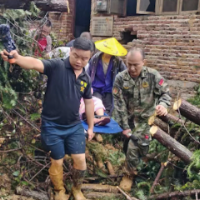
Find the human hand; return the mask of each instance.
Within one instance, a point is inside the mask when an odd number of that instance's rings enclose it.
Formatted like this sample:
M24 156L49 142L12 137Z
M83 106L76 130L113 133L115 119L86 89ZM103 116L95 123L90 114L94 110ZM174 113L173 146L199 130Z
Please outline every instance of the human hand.
M88 136L88 141L91 141L93 138L95 134L93 133L93 129L89 129L87 130Z
M166 116L168 112L166 108L165 107L161 105L157 105L156 108L156 114L159 116Z
M0 53L3 60L7 62L9 62L9 57L7 56L12 56L15 60L15 64L17 59L18 59L19 55L17 51L15 50L14 50L9 53L5 50L2 50L4 51L0 51L2 52Z
M123 130L123 132L122 132L124 136L126 136L128 138L131 136L128 134L132 132L131 129L125 129L127 130Z

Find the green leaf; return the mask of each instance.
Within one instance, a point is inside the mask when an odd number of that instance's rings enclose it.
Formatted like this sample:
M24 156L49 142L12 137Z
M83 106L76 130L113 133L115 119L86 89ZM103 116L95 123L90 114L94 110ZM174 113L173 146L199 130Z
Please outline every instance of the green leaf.
M15 171L12 175L16 177L18 177L20 175L20 171L18 170L19 171Z
M37 143L36 142L36 140L34 139L30 142L33 144Z
M42 116L38 113L34 113L30 115L31 121L35 121L41 118L39 117Z

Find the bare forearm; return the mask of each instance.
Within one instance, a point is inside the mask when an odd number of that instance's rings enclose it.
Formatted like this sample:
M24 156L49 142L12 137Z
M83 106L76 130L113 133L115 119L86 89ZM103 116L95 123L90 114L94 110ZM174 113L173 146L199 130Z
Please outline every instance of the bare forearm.
M26 57L19 55L17 59L16 60L16 64L18 64L21 68L26 69L33 69L38 71L42 73L43 73L44 69L44 68L43 64L41 60L30 57Z
M93 129L94 125L94 105L93 100L91 101L90 102L85 104L85 110L87 119L88 127L89 129Z

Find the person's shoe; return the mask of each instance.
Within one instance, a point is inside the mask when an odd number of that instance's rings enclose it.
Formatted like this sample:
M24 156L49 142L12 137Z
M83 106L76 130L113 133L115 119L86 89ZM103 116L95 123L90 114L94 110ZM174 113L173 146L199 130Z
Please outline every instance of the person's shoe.
M130 176L125 175L124 177L123 175L122 181L121 179L120 186L119 187L126 192L130 192L131 190L131 189L133 182L133 178L134 177Z
M67 195L66 196L65 191L58 191L60 192L55 192L54 200L68 200L69 199L69 195Z
M73 186L72 188L72 192L74 199L75 200L86 200L86 199L83 194L81 190L81 187L80 186L78 187Z
M62 166L60 167L52 165L51 166L49 170L49 172L50 178L54 186L55 195L54 198L56 200L68 200L70 196L65 194L65 190L63 180L63 168Z
M109 123L110 123L111 120L110 117L104 116L106 117L96 118L94 120L94 125L97 126L104 126Z

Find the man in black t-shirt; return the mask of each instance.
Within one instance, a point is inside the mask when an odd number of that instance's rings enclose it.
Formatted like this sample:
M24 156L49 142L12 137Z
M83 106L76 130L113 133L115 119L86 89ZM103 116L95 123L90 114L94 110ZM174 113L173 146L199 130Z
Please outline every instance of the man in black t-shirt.
M91 85L89 77L86 73L84 67L88 62L91 56L91 52L93 51L93 45L91 41L83 38L77 38L75 41L71 50L70 57L64 60L60 59L44 60L43 61L29 57L24 57L18 54L16 50L9 53L4 50L1 54L4 61L8 61L8 55L14 56L18 65L25 69L32 69L48 76L47 87L43 105L42 117L41 136L42 142L47 151L50 152L51 160L51 166L49 170L50 177L54 187L56 200L67 200L69 196L65 194L65 190L63 182L63 159L66 154L70 154L73 160L73 167L72 176L73 182L72 193L75 200L86 200L81 191L81 187L86 169L85 152L85 134L79 116L80 99L83 98L85 103L87 120L89 126L88 133L88 139L90 140L94 137L93 130L94 106L91 93Z

